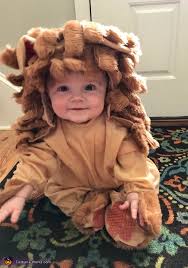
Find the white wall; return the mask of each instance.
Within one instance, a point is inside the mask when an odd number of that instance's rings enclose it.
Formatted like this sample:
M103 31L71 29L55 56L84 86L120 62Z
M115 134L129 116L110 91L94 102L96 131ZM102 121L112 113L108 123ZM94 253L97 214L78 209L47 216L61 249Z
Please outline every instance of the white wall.
M57 27L63 25L65 21L71 19L75 19L74 0L33 0L29 1L25 0L13 0L15 1L0 0L0 8L1 12L0 21L0 37L1 35L0 43L0 47L4 46L7 43L15 44L15 42L21 35L26 33L29 28L38 26L49 27Z
M0 21L0 50L4 49L5 45L9 43L13 47L15 46L19 38L28 31L31 27L58 27L64 24L68 20L75 19L75 9L74 0L30 0L32 1L24 0L16 0L10 1L4 0L0 0L0 8L1 12ZM12 93L14 91L2 82L0 82L0 128L8 125L21 114L19 106L15 104L13 99L11 99ZM0 72L7 73L12 72L12 69L0 66Z
M13 92L11 88L7 85L0 81L0 121L0 129L5 129L10 125L13 123L14 119L21 115L21 111L18 107L18 104L13 100L12 96ZM6 91L6 95L5 93Z

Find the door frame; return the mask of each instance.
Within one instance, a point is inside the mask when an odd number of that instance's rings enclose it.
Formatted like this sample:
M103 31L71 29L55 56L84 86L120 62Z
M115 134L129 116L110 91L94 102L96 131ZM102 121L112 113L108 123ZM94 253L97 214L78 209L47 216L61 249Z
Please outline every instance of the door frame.
M84 20L91 21L92 16L91 15L91 4L90 0L74 0L75 11L75 15L76 19L80 21L80 20Z

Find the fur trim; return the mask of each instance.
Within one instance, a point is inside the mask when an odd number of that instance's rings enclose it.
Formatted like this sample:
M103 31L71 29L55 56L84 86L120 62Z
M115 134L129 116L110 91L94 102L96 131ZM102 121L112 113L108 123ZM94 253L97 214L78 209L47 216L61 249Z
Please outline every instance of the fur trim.
M78 59L72 58L65 58L63 61L64 65L66 69L72 71L77 72L81 71L79 72L84 72L86 71L86 67L84 61Z
M5 49L0 53L0 64L4 64L8 66L13 68L18 69L18 63L16 55L16 50L15 48L11 48L8 44Z
M77 21L70 21L68 22L67 22L64 28L64 35L65 53L65 57L78 57L82 55L83 54L84 44L83 32L81 24Z
M61 79L64 75L65 69L63 61L59 59L52 59L51 62L50 71L50 75L51 73L52 78L58 81L62 80Z
M36 39L34 46L34 48L37 54L40 59L46 59L50 57L50 56L54 54L56 47L56 46L60 45L58 43L58 31L54 30L46 30L40 34L39 35Z
M111 105L110 106L110 109L111 111L120 112L129 105L129 99L119 90L113 90L109 92L107 96L107 104Z

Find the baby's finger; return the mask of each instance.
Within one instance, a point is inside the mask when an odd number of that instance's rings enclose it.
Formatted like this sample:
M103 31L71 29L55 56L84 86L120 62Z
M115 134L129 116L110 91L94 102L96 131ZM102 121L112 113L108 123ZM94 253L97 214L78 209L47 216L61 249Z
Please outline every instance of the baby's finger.
M129 201L126 201L118 207L122 210L123 210L127 209L130 205Z
M138 213L139 217L139 222L140 226L142 226L143 228L144 224L144 219L141 213L140 212Z
M138 208L138 200L132 200L131 205L131 214L133 219L136 219L137 218Z
M139 216L139 222L140 226L144 227L145 225L145 221L142 213L140 207L139 208L138 214Z
M10 211L2 209L0 209L0 223L1 223L9 216L10 212Z
M18 209L14 209L16 210L13 210L11 217L11 223L16 223L17 222L22 211L23 210Z

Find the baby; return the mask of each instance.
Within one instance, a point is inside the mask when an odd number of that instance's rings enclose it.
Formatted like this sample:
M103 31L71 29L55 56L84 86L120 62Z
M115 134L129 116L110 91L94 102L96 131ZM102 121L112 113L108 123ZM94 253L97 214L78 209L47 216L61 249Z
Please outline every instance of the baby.
M17 102L22 104L24 114L14 126L18 135L17 146L19 153L19 162L12 178L6 182L4 189L0 192L0 223L10 215L12 223L17 222L25 204L26 200L39 198L45 195L67 215L71 218L76 227L83 233L92 233L101 229L105 226L107 231L120 247L127 248L141 248L147 246L150 240L159 235L161 223L161 213L158 199L159 173L154 163L147 157L149 148L154 148L158 145L149 132L150 123L137 93L145 92L145 84L141 77L136 74L135 68L140 52L138 40L133 34L122 33L119 29L89 22L68 21L62 28L50 29L34 28L19 40L16 49L8 48L1 54L0 61L12 67L20 69L21 75L9 75L8 79L14 84L22 86L22 90L15 95Z

